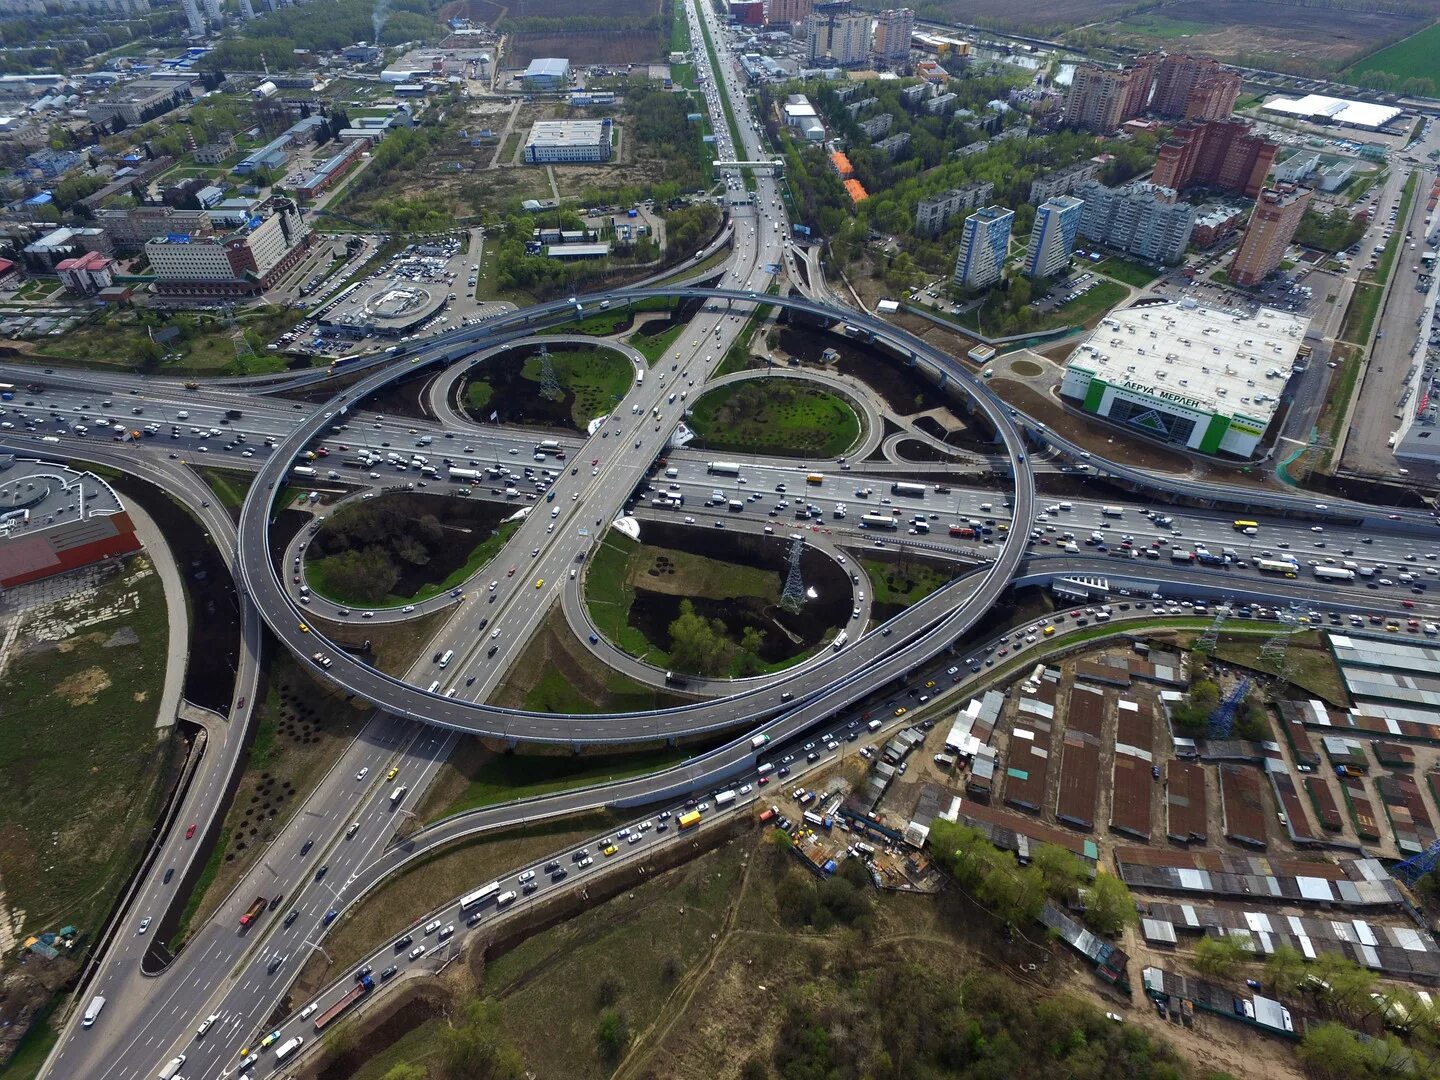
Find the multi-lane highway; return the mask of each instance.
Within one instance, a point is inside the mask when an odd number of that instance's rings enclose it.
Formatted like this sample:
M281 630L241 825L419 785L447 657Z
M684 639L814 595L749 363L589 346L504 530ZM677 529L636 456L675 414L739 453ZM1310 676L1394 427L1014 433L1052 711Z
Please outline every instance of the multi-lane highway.
M718 288L635 288L545 303L420 342L399 359L378 358L358 381L318 406L259 396L241 382L194 389L135 376L107 377L107 394L92 392L93 376L9 368L17 382L44 382L44 394L22 394L3 418L18 450L73 451L136 471L210 506L182 465L224 462L256 468L233 548L245 607L301 658L321 651L332 661L315 673L382 707L261 858L162 976L144 976L131 924L167 903L160 872L188 857L178 828L171 832L86 989L109 1000L101 1022L83 1033L73 1020L48 1064L49 1075L140 1080L178 1052L190 1077L227 1075L239 1065L310 949L322 946L327 918L410 860L477 832L604 805L647 805L753 772L758 755L747 737L656 776L461 815L392 847L398 823L447 755L457 729L515 740L591 744L761 727L780 746L922 671L978 622L1011 582L1071 576L1110 577L1118 589L1304 603L1337 618L1369 610L1440 615L1427 584L1440 576L1440 539L1432 515L1177 479L1090 456L998 400L957 360L870 315L839 306L821 286L804 296L770 296L771 268L793 266L776 178L761 174L750 192L740 175L725 176L732 252ZM377 673L319 637L284 565L272 565L269 531L273 500L307 447L328 444L412 452L428 437L426 456L503 465L530 460L534 439L445 417L442 425L381 416L355 407L364 397L419 370L454 375L480 351L578 316L654 296L701 301L706 310L586 439L564 439L568 459L522 522L493 570L435 605L454 612L404 679ZM643 486L673 484L686 498L683 508L638 510L641 527L656 516L784 536L798 527L794 502L815 503L803 526L823 530L826 549L897 546L978 563L978 569L844 648L756 688L657 713L567 717L495 708L485 700L558 600L574 625L590 551ZM968 395L997 432L1006 488L898 493L830 462L784 463L745 458L740 472L718 480L702 454L670 452L675 477L651 477L686 407L681 392L703 387L761 302L854 327L884 351ZM1041 446L1148 493L1213 507L1170 509L1170 523L1143 516L1132 500L1116 515L1092 499L1039 499L1030 457ZM688 3L696 62L722 159L765 159L734 70L711 71L698 19L721 34L710 7ZM213 781L234 769L254 673L237 685L234 725L204 782L192 785L181 820L215 813ZM315 463L316 480L454 491L447 477L344 464L337 454ZM568 873L566 882L673 840L656 812L637 840ZM427 939L422 926L405 948L382 947L370 962L376 969L427 970L436 950L402 960ZM1316 581L1313 566L1341 567L1348 561L1376 572L1346 584ZM129 430L159 425L136 444L110 444L94 416ZM1254 560L1295 554L1296 576L1263 577ZM1168 553L1179 545L1216 554L1223 566L1179 564ZM870 510L903 522L877 535L854 526ZM964 518L990 527L989 537L950 537L948 527ZM238 918L261 895L267 911L253 930L239 931ZM328 372L270 379L275 386L320 385ZM739 118L737 147L720 108L723 94ZM963 686L988 670L978 658L955 676ZM541 866L537 896L565 886ZM246 654L258 655L258 619L248 619ZM50 413L90 418L83 436ZM350 977L344 971L318 1001L328 1005ZM500 884L525 896L520 867ZM1240 516L1257 521L1254 536L1234 528ZM700 507L717 487L728 505ZM281 1032L311 1037L294 1017ZM197 1040L195 1027L213 1013L217 1021Z

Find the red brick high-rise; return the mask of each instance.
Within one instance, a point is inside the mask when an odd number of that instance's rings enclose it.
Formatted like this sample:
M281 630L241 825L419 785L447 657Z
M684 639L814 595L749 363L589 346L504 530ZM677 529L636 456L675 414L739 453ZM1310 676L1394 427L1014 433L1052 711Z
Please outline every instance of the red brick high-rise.
M1294 236L1312 194L1311 190L1290 185L1280 185L1261 192L1236 253L1228 269L1230 283L1243 287L1259 285L1268 275L1279 267Z
M1141 56L1132 65L1121 69L1108 68L1092 63L1079 64L1075 70L1066 103L1063 122L1068 126L1082 128L1100 133L1107 133L1144 111L1150 95L1156 58L1152 56Z
M1180 190L1196 186L1211 187L1253 198L1260 193L1278 150L1278 145L1251 131L1249 122L1237 119L1182 122L1173 130L1170 138L1160 146L1152 179L1158 185Z
M1156 115L1178 119L1223 119L1231 114L1240 86L1240 76L1210 58L1174 54L1165 56L1158 64L1151 109Z

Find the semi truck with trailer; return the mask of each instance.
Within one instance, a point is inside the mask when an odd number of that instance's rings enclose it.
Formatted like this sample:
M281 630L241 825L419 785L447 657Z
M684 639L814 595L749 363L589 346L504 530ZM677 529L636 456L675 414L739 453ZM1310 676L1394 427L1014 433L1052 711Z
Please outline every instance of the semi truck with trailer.
M314 1019L314 1028L315 1032L321 1032L357 1001L372 991L374 987L373 977L367 973L344 995Z
M252 924L266 908L267 900L264 896L257 896L249 907L240 917L239 922L240 927L246 927Z

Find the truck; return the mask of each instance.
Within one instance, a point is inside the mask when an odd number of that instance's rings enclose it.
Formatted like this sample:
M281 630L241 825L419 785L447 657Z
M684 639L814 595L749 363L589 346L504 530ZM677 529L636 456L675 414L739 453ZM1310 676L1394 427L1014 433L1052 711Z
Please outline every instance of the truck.
M243 418L243 411L236 409L227 409L224 414L225 419L230 420L237 420Z
M482 471L477 469L455 467L451 467L448 472L450 479L454 480L475 481L479 481L483 476Z
M316 477L317 471L314 467L308 466L296 466L292 468L292 474L301 477Z
M876 514L866 514L861 517L861 527L869 529L880 529L893 530L897 528L897 524L893 516Z
M1321 580L1340 581L1353 581L1355 577L1355 571L1343 568L1323 565L1312 568L1314 577Z
M723 461L712 461L707 463L707 473L717 475L725 475L738 476L741 470L741 466L739 463Z
M741 500L735 499L730 499L728 502L728 511L732 513L738 513L742 512L744 508L744 504Z
M551 452L560 449L560 444L557 440L551 439L546 439L538 443L535 448L536 452Z
M673 671L667 671L665 675L665 680L668 685L680 687L684 687L688 685L687 679L681 675Z
M976 535L976 530L968 526L952 525L949 528L949 535L953 537L964 538L974 538Z
M86 1009L82 1019L82 1026L87 1028L93 1025L105 1004L106 999L101 995L96 995L92 999Z
M761 734L752 737L750 744L753 750L757 750L767 745L770 741L770 735Z
M759 815L758 822L763 825L774 821L778 816L776 808L772 806L764 811Z
M843 648L847 643L848 639L848 632L842 629L832 641L832 649L837 652Z
M1198 562L1205 565L1225 565L1226 561L1223 556L1201 549L1195 552L1195 557Z
M808 484L818 486L823 484L824 477L823 474L815 473L807 474L806 481Z
M265 909L267 904L267 899L263 896L257 896L248 909L244 912L240 918L239 923L240 927L246 927L252 924Z
M1119 506L1106 505L1101 508L1102 516L1109 518L1119 518L1124 516L1124 508Z
M734 803L736 799L736 792L732 789L722 791L716 794L714 801L717 809L720 809Z
M314 1029L317 1033L322 1031L356 1002L374 989L374 977L367 973L345 994L316 1017L314 1021Z
M1288 560L1257 558L1254 562L1256 569L1262 572L1280 574L1287 577L1295 578L1297 570L1297 564Z
M925 485L905 482L896 482L891 485L891 494L917 498L924 498L927 492Z
M1194 554L1186 550L1176 548L1172 548L1170 552L1170 558L1172 562L1179 563L1193 563L1195 559Z
M701 815L699 811L693 810L680 815L677 822L679 828L683 830L691 828L697 825L701 819Z
M297 1036L288 1040L276 1048L276 1062L283 1062L298 1051L303 1044L303 1037Z

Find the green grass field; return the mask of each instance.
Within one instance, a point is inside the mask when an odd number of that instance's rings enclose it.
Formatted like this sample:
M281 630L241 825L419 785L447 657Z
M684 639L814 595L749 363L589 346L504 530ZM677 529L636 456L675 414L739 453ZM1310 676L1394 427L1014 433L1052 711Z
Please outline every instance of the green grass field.
M145 559L132 560L125 575L109 580L68 616L82 627L58 642L39 642L24 633L0 685L0 696L6 703L5 725L0 725L0 784L8 795L0 806L0 828L9 839L0 849L0 874L5 884L5 903L17 934L76 925L84 935L92 936L143 849L162 797L162 781L170 762L171 729L156 731L155 722L166 671L168 635L163 587Z
M677 748L620 755L587 756L565 755L519 755L500 758L478 767L466 791L436 816L441 818L472 809L604 782L611 782L668 768L684 760L690 754Z
M871 584L874 601L879 604L893 604L906 607L918 602L950 581L950 576L935 568L925 564L912 564L906 567L903 576L899 573L895 563L866 560L863 565Z
M1403 78L1418 77L1436 79L1440 72L1436 57L1440 54L1440 21L1419 32L1367 57L1348 69L1348 74L1358 75L1373 71L1390 73Z
M1142 264L1116 256L1111 256L1095 266L1094 271L1138 288L1144 288L1160 276L1157 272Z
M556 378L561 387L574 392L572 418L577 428L583 432L590 420L610 411L629 391L634 375L632 365L623 354L607 349L586 349L551 353L551 359ZM522 369L522 376L538 384L541 380L541 362L538 355L527 358Z
M1171 40L1204 33L1213 28L1204 23L1173 18L1167 15L1155 13L1145 13L1136 15L1126 19L1114 28L1121 33L1129 32L1155 38Z
M861 420L848 402L824 389L788 379L778 378L741 382L706 393L692 406L689 423L698 436L697 445L711 449L776 454L833 456L844 453L857 443L861 434Z
M242 505L254 479L253 474L231 469L215 468L199 468L200 475L225 507L233 509Z
M1362 285L1355 286L1348 309L1346 311L1340 335L1341 340L1365 346L1368 342L1383 294L1383 287L1379 285Z
M654 335L634 334L627 339L627 343L643 354L652 365L659 361L668 349L685 329L685 324L677 324Z

